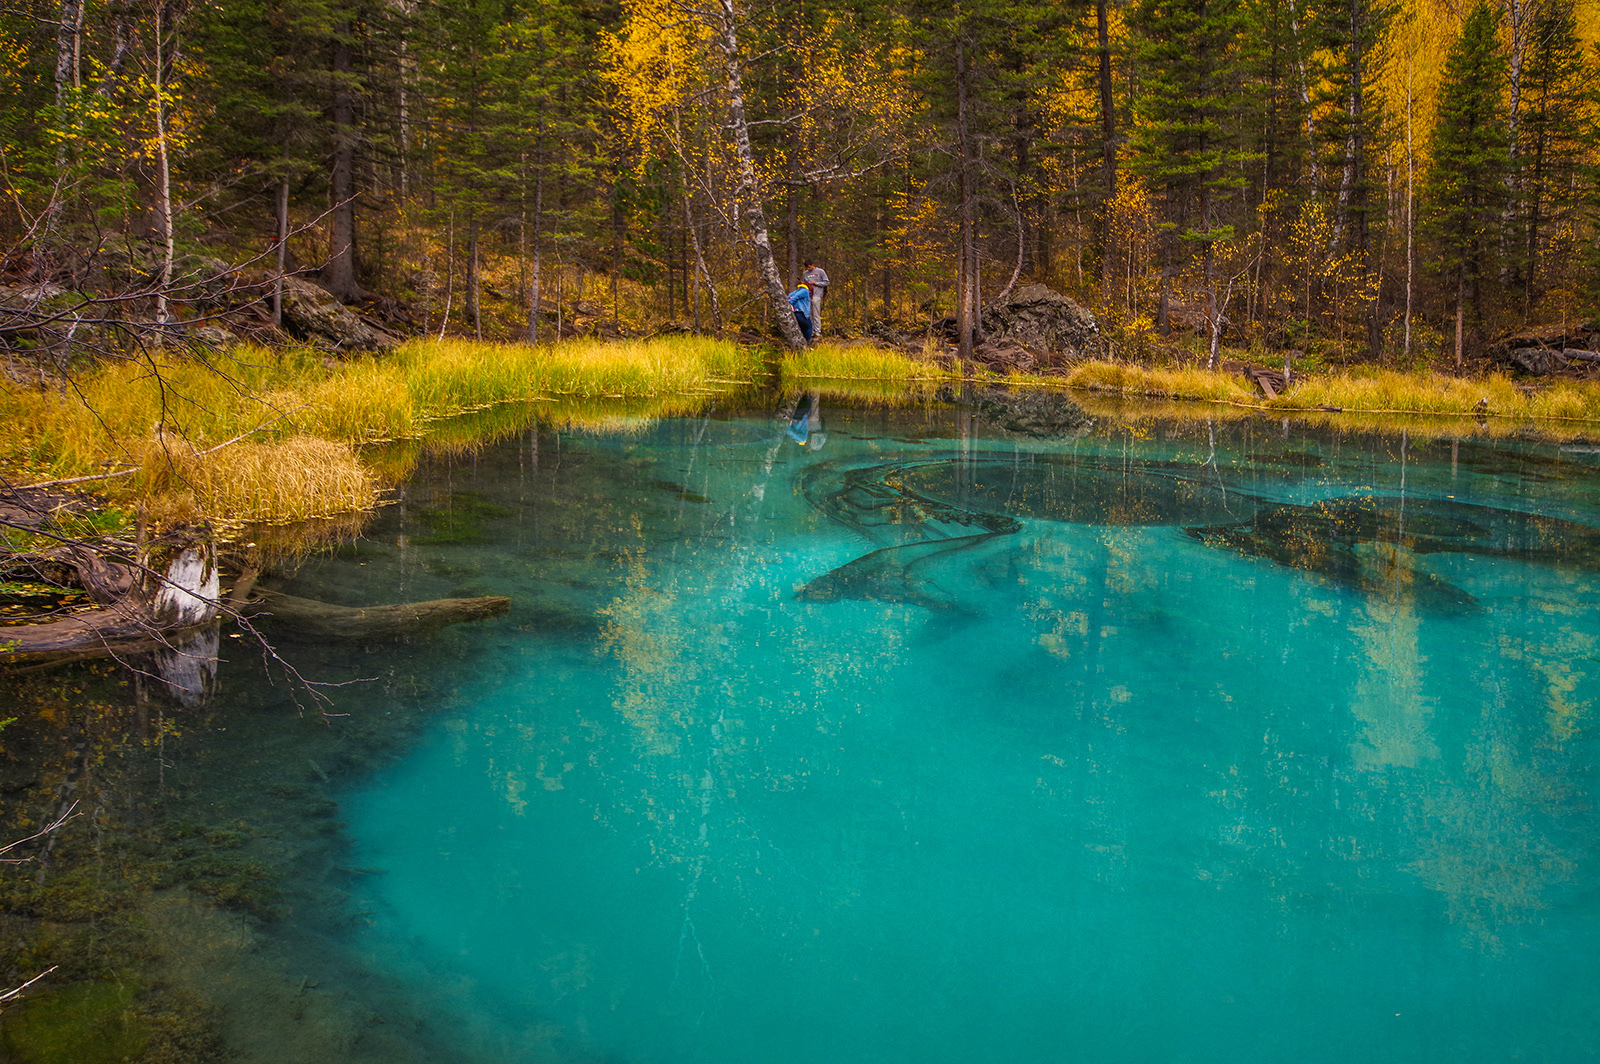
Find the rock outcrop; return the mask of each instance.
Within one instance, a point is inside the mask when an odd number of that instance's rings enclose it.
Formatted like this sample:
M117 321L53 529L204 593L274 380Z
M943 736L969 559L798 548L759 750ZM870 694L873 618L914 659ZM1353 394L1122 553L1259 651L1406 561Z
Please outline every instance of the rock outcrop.
M398 339L386 331L373 327L326 290L300 277L285 277L283 284L282 315L285 329L296 338L312 342L324 342L342 350L380 350L393 346Z
M1003 302L984 306L981 318L985 340L984 347L997 365L1014 365L1029 369L1057 369L1073 363L1104 355L1104 341L1094 314L1073 300L1040 284L1030 284L1016 290ZM1022 366L1023 354L1032 358L1032 365Z

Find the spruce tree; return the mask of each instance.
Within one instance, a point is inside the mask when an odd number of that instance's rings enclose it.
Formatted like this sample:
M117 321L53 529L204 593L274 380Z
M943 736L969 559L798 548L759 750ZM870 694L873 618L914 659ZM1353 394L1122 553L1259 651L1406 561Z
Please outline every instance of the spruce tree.
M1444 275L1455 289L1455 360L1458 368L1462 366L1467 303L1472 303L1475 324L1481 328L1484 278L1493 275L1493 258L1500 241L1503 212L1508 193L1505 181L1509 165L1509 133L1505 104L1507 62L1496 32L1497 15L1485 0L1478 0L1449 51L1441 85L1433 142L1433 158L1422 189L1427 228L1433 240Z
M1399 6L1391 0L1324 0L1316 14L1319 50L1318 87L1312 98L1321 116L1317 131L1321 180L1332 223L1332 251L1346 253L1353 270L1369 278L1376 270L1373 236L1374 220L1382 221L1377 161L1389 130L1380 80L1386 68L1389 30ZM1369 354L1376 356L1381 348L1380 304L1375 297L1362 308Z
M1203 288L1214 341L1221 312L1216 273L1218 248L1235 236L1229 207L1245 180L1243 166L1251 156L1241 139L1250 98L1242 91L1246 68L1240 48L1243 20L1238 0L1142 0L1133 11L1133 27L1141 34L1138 52L1143 78L1135 110L1141 122L1132 135L1135 152L1129 165L1162 195L1162 285L1158 327L1167 330L1171 282L1192 256L1200 258Z
M1595 131L1587 97L1593 70L1578 37L1572 0L1543 0L1533 19L1529 46L1522 74L1522 115L1518 130L1519 150L1516 156L1519 168L1517 215L1521 229L1514 275L1522 281L1523 317L1530 316L1550 278L1563 274L1571 250L1560 245L1574 221L1582 192L1581 172Z

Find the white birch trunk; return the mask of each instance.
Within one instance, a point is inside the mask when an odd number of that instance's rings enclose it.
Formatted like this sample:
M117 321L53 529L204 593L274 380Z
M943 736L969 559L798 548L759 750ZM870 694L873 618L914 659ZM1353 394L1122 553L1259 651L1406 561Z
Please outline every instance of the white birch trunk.
M762 198L762 191L755 165L742 87L742 58L738 35L737 17L731 0L718 0L715 10L716 23L713 27L724 55L730 129L733 135L738 175L736 197L742 208L758 270L767 290L770 306L784 341L790 348L803 349L805 341L788 303L772 250Z

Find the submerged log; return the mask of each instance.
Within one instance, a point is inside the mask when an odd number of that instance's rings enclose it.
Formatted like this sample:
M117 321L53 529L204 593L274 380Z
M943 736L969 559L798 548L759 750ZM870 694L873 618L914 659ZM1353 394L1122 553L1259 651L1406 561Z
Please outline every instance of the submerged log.
M391 637L429 631L448 625L500 616L509 608L510 600L504 597L454 598L366 607L346 607L265 590L257 590L258 597L246 605L247 612L272 618L305 634L330 638L354 640Z

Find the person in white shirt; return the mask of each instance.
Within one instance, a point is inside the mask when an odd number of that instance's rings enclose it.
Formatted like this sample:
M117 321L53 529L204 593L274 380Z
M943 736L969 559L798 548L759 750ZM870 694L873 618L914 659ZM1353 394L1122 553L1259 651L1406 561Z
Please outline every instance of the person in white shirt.
M813 340L821 334L822 326L822 310L829 281L828 275L824 269L810 260L805 260L802 279L811 291L811 306L809 315L812 328L811 336Z

